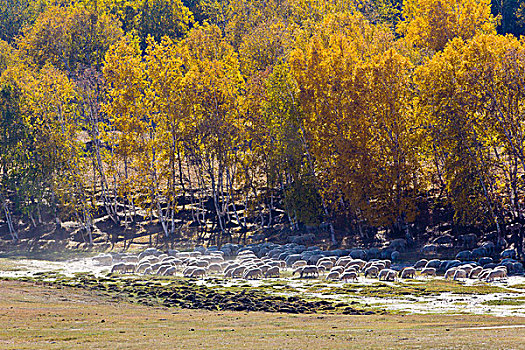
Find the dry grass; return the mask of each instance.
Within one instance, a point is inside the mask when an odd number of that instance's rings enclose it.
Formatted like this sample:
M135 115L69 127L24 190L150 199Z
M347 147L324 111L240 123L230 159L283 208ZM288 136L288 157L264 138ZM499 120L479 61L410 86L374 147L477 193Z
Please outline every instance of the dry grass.
M525 325L525 318L501 318L481 316L428 316L422 315L406 316L388 315L354 316L332 315L292 315L271 313L217 312L146 307L106 298L92 293L64 288L59 289L12 281L0 281L0 348L5 349L217 349L430 349L522 349L525 336L525 328L516 328L511 326ZM473 330L468 328L501 327Z

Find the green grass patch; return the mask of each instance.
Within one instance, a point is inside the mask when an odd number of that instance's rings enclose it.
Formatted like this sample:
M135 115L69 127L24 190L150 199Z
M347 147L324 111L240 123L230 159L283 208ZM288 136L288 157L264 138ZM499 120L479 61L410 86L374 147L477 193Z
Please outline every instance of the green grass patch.
M437 293L450 292L454 294L480 294L482 295L496 293L502 293L507 292L507 289L497 286L492 285L482 282L477 283L473 285L466 285L460 282L440 279L433 279L421 284L425 291L431 293Z
M502 299L500 300L493 300L485 301L482 303L483 305L494 306L516 306L523 305L525 304L525 300L507 299Z
M0 271L27 271L27 268L24 266L20 266L20 264L15 260L3 258L0 258Z
M415 282L413 280L410 284L402 283L387 284L383 283L376 283L368 285L356 285L350 284L339 287L326 285L322 286L312 286L307 289L308 292L313 292L327 294L336 294L362 296L381 298L404 298L439 295L445 293L472 295L480 295L509 292L504 288L483 283L472 285L465 285L457 281L451 281L439 279L434 279L421 282Z
M385 313L384 309L379 311L368 307L364 307L358 303L350 303L316 298L290 292L289 295L278 295L286 286L282 285L268 286L264 288L251 286L244 283L240 285L231 287L211 287L195 284L194 281L185 279L152 277L144 280L138 276L125 276L111 275L99 278L89 274L77 274L71 278L59 274L41 273L35 275L33 281L94 291L114 298L151 306L179 307L184 308L212 310L257 311L295 313L364 314ZM292 287L287 288L294 292ZM282 288L276 290L275 286Z

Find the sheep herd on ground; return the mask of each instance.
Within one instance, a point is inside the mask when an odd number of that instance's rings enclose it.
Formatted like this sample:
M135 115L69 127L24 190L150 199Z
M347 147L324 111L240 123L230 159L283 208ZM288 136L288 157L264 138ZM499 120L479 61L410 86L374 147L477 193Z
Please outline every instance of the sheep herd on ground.
M153 248L149 248L139 254L121 253L100 254L92 260L101 265L111 266L111 273L132 273L145 275L174 276L178 274L188 278L203 278L207 276L221 276L225 278L250 280L282 277L285 271L291 272L292 278L323 278L327 280L347 282L357 282L360 276L367 278L377 278L382 281L393 281L401 279L412 279L419 276L434 277L441 275L446 279L458 280L477 279L489 282L504 279L510 274L523 274L523 265L515 259L515 251L511 249L501 252L500 261L496 263L492 257L482 256L474 261L472 252L468 251L459 252L455 260L421 259L411 266L407 266L398 262L399 252L391 249L394 244L383 250L372 248L368 250L362 249L323 251L316 247L308 247L294 243L283 245L267 243L244 246L228 244L219 249L215 247L208 248L198 247L193 252L181 252L174 250L163 252Z

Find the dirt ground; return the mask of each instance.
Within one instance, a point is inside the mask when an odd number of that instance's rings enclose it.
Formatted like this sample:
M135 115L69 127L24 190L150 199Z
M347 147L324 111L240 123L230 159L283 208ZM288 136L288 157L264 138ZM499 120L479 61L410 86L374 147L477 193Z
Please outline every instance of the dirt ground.
M16 281L0 281L0 348L5 349L247 349L474 349L525 349L525 318L460 315L453 316L431 315L379 315L359 316L310 314L306 315L293 315L276 313L244 312L219 312L143 306L115 300L94 293L76 289L48 287Z

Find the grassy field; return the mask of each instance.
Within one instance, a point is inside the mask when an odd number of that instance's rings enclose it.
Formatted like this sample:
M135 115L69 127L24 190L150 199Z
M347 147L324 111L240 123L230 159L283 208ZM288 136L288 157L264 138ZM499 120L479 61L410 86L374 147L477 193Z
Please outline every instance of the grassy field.
M306 314L294 315L275 313L189 310L174 308L150 307L119 301L91 292L76 289L47 287L34 284L15 281L0 281L0 349L273 349L496 349L525 349L525 318L502 318L483 316L372 315L362 316Z

